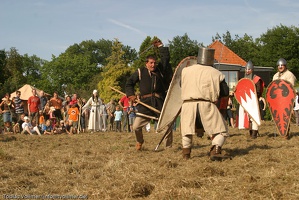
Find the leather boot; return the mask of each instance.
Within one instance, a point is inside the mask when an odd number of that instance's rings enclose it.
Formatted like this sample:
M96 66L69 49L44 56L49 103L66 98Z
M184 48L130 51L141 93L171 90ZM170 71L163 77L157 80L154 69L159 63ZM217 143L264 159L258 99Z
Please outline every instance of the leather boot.
M139 151L141 150L142 146L143 143L141 143L137 142L136 145L136 150Z
M252 130L249 130L250 137L252 137Z
M181 149L184 151L182 151L183 155L183 159L187 159L186 160L190 159L191 149L192 148L185 148Z
M221 147L219 146L213 145L210 150L210 151L209 155L211 160L213 161L218 160L222 160L221 149Z
M256 139L258 134L258 131L256 130L252 130L251 138L254 139Z

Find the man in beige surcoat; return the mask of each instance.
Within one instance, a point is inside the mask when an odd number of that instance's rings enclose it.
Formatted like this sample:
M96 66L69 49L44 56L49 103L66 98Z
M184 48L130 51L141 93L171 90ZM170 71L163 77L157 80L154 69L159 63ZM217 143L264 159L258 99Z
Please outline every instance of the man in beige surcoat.
M282 79L288 81L294 87L296 81L296 77L295 76L292 72L287 69L287 63L285 59L284 58L280 58L277 62L278 72L273 76L273 80ZM290 133L290 123L289 125L287 135L283 138L285 139L289 139L290 136L289 131Z
M296 78L294 74L287 69L287 63L285 59L284 58L280 58L277 62L278 72L273 76L273 80L282 79L290 82L294 88L294 86L296 81Z
M212 141L212 146L210 152L210 156L211 160L217 160L217 157L221 157L221 149L228 134L228 129L227 124L217 107L216 103L220 96L229 96L229 89L225 81L225 76L218 70L212 67L214 62L214 49L204 48L199 48L199 51L197 61L198 64L187 67L182 70L181 83L181 97L183 101L181 112L181 127L183 151L183 158L188 159L190 158L192 143L192 138L196 133L198 129L203 128L205 132L209 135ZM199 120L203 127L196 127L196 121Z

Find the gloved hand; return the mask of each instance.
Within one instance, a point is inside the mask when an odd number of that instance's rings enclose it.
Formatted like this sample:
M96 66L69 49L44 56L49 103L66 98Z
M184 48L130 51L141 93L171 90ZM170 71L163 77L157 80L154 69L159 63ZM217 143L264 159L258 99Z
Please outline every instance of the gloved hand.
M154 46L158 48L159 47L163 45L162 41L159 39L158 39L154 41L153 44Z

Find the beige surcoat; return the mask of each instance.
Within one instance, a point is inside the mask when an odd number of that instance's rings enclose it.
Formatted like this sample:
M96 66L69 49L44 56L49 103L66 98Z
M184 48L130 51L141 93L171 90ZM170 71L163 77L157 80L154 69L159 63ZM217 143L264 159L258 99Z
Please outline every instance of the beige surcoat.
M181 97L184 102L182 106L181 115L181 129L182 135L194 135L196 132L195 128L196 112L198 111L200 115L200 119L203 125L205 132L210 135L218 133L228 133L228 128L226 123L214 102L218 100L220 92L220 84L226 77L219 71L212 67L197 64L187 67L182 70L181 83Z
M273 76L273 80L280 79L282 79L288 81L293 85L291 86L294 86L296 81L296 78L293 73L288 70L286 70L286 71L282 73L278 72Z

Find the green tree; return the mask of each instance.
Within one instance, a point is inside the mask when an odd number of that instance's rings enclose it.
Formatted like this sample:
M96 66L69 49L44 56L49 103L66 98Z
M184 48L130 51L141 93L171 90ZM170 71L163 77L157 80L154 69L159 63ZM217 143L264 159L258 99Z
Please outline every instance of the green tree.
M40 71L44 63L48 61L43 60L35 55L31 56L30 56L27 54L26 54L22 57L23 61L23 75L25 78L22 83L22 84L26 84L26 83L37 87L38 88L42 87L41 83L40 85L41 75L41 71Z
M299 46L299 28L294 26L289 27L282 25L275 27L271 29L268 29L266 33L262 34L259 39L259 43L261 47L261 65L266 66L270 66L276 68L276 63L279 58L283 58L287 60L288 64L288 68L297 76L299 75L299 50L298 52Z
M66 53L59 56L59 58L55 58L50 62L45 64L42 73L44 89L45 90L52 93L57 90L59 94L67 93L68 94L76 93L80 93L80 91L89 87L89 81L93 76L95 74L99 73L100 70L96 63L92 63L91 60L92 60L91 55L75 54L71 55Z
M82 97L86 97L90 95L90 91L96 88L98 83L102 78L102 72L104 68L108 63L107 58L111 55L112 51L112 41L108 40L100 39L102 40L95 41L91 40L83 41L79 44L75 44L69 47L65 52L61 54L57 57L53 56L52 61L44 64L42 71L42 78L40 82L43 86L44 90L50 92L57 91L61 94L65 93L69 94L76 93L80 94ZM135 50L128 46L122 46L124 53L123 57L127 60L131 59L132 61L137 54Z
M212 37L213 41L218 40L239 56L246 61L247 61L251 60L256 66L259 65L260 57L260 47L258 44L257 40L245 33L243 37L238 36L240 35L235 35L233 39L229 31L228 31L224 34L222 34L222 37L217 33L215 37Z
M100 96L104 101L105 102L109 102L111 98L118 99L122 96L121 95L115 91L111 90L109 86L111 86L121 91L125 91L125 84L127 79L130 75L132 72L132 68L127 65L130 61L125 58L125 51L123 50L123 46L121 42L119 42L117 38L113 42L111 55L107 58L107 65L103 67L102 78L99 82L98 84L98 88Z
M1 50L0 53L0 97L3 97L5 93L3 85L4 85L5 79L4 73L5 69L6 61L6 55L5 50Z
M23 57L19 54L17 49L16 48L12 48L7 52L6 53L6 60L4 68L4 72L3 74L5 81L3 84L3 86L7 92L11 93L12 92L19 88L24 83L23 68Z
M198 52L199 46L203 47L203 43L199 43L195 40L191 40L187 34L186 32L183 36L178 36L174 37L170 42L169 40L170 56L170 62L173 68L177 68L176 67L180 62L183 59L189 56L197 56Z

